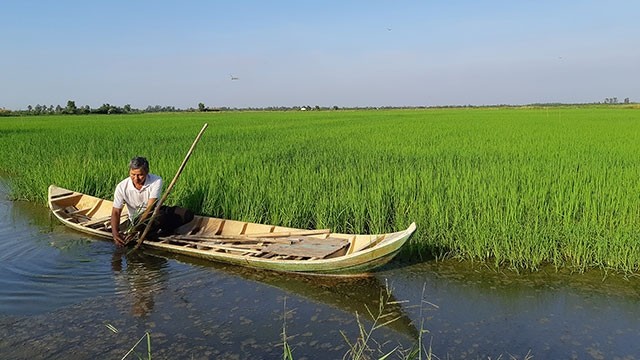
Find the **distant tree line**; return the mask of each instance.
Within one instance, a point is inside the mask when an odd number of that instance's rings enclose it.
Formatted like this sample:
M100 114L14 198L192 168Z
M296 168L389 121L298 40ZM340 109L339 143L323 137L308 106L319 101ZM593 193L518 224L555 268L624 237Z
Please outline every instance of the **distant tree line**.
M152 113L167 112L207 112L230 111L317 111L340 110L413 109L448 108L468 108L501 107L542 106L548 107L572 105L623 104L632 104L628 97L623 100L623 102L619 102L617 97L611 98L605 98L604 102L575 104L557 103L536 103L525 105L496 104L492 105L452 105L430 106L380 106L358 107L343 107L333 106L329 107L316 105L286 106L248 107L243 108L229 107L208 107L201 101L196 108L179 109L174 106L149 105L144 109L137 109L128 104L121 107L106 103L97 108L92 108L88 105L82 106L77 106L74 100L67 101L66 107L50 105L28 105L26 110L11 111L0 107L0 116L33 115L65 115L112 114Z
M69 100L65 107L58 105L54 107L53 105L42 105L38 104L34 106L28 104L26 111L18 111L19 113L29 115L45 115L68 114L82 115L87 114L114 114L119 113L121 114L126 113L137 112L137 110L133 109L128 104L123 107L114 106L109 104L104 104L97 108L92 108L88 105L77 107L74 100Z
M65 107L58 105L44 105L38 104L34 106L28 105L26 110L11 111L4 109L0 109L0 115L71 115L104 114L120 114L143 113L166 112L174 112L185 111L172 106L159 106L161 105L149 106L143 110L134 108L129 104L122 106L113 105L106 103L96 108L92 108L88 105L82 106L77 106L74 100L69 100Z

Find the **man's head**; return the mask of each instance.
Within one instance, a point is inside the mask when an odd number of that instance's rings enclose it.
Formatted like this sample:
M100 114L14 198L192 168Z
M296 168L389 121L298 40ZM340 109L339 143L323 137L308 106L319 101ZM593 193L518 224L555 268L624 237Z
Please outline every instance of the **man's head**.
M146 180L147 176L149 172L149 164L145 157L134 157L129 164L129 175L132 181L137 188L143 186Z

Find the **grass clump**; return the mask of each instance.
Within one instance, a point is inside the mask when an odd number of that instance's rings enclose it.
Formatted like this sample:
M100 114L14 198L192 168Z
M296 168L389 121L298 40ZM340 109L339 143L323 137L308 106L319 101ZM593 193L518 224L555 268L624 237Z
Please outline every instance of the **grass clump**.
M374 334L379 329L388 326L401 318L395 311L390 311L389 308L407 302L405 301L398 301L393 297L392 290L386 283L385 288L381 291L377 309L371 309L365 306L372 323L366 325L357 312L355 314L358 327L358 336L354 339L350 339L346 332L340 330L340 333L348 347L348 349L343 356L343 359L355 360L376 359L383 360L388 359L392 356L405 360L418 359L426 359L430 360L435 358L430 349L423 348L423 335L429 332L424 327L424 320L421 321L421 327L417 338L413 347L409 349L405 349L400 345L395 346L392 350L384 350L385 346L376 340ZM288 343L289 338L286 332L286 320L287 316L286 301L285 297L284 304L284 310L282 334L283 356L283 360L294 360L293 351ZM420 315L422 318L422 312L423 308L421 303Z
M145 332L145 333L125 354L120 360L124 360L131 355L135 355L138 360L152 360L151 343L151 336L149 332ZM146 355L136 351L137 347L146 339L146 343L147 347L146 351ZM104 325L111 331L116 334L120 331L112 325L108 323Z

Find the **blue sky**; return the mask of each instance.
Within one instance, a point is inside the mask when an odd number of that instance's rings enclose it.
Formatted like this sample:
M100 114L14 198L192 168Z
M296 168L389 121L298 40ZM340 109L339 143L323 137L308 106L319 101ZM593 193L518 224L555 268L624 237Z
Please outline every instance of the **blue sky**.
M249 107L314 105L327 106L407 106L525 104L544 102L580 103L601 101L611 97L640 102L640 37L640 2L619 0L603 1L492 1L165 1L51 1L5 0L0 3L0 107L23 110L29 105L65 105L68 99L81 106L97 107L104 103L142 108L152 105L195 107L202 101L208 106Z

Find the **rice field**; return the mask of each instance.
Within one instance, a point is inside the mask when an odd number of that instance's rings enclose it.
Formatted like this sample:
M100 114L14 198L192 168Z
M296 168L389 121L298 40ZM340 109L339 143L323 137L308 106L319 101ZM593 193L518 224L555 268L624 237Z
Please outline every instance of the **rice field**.
M20 117L0 118L0 176L10 182L13 198L44 203L49 183L111 199L115 184L126 176L128 160L137 154L148 157L152 171L170 182L203 123L210 124L166 203L186 206L198 213L225 218L307 228L329 228L341 232L374 233L405 229L413 220L419 226L406 252L408 256L434 254L522 269L536 269L545 264L582 270L595 267L626 272L638 272L640 264L640 108L582 107L326 111L296 112L242 112Z

